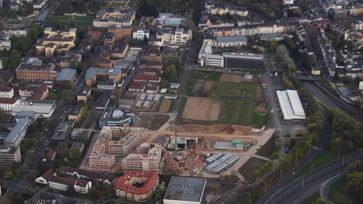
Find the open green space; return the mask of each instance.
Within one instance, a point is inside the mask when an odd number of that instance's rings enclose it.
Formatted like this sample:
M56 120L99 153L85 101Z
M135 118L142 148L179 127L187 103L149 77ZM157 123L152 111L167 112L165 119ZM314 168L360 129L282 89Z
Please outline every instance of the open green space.
M187 93L186 94L190 96L204 96L214 98L222 103L221 110L219 116L218 122L225 124L232 124L249 125L260 128L267 123L268 119L268 114L264 115L259 114L255 112L256 108L260 103L256 98L256 94L259 87L258 82L254 81L249 82L243 81L238 83L226 82L219 81L221 77L221 73L211 72L207 72L195 71L190 73L188 81ZM213 87L208 91L206 91L203 82L199 89L203 90L204 94L199 95L194 89L198 80L207 81L213 81ZM185 102L181 107L184 109ZM182 110L178 113L181 114Z
M258 103L256 101L248 99L224 99L226 100L222 100L222 108L221 112L219 116L219 120L221 123L232 124L253 125L251 126L259 127L263 126L267 121L268 119L268 115L260 115L255 112L256 103Z
M346 183L345 178L342 178L332 184L329 190L329 198L333 203L340 204L347 203L354 204L358 204L358 203L352 200L345 192Z
M141 116L141 120L140 122L141 126L142 126L151 130L157 130L169 120L169 116L168 115L164 115L156 114L157 115L149 114L144 114Z
M324 148L317 157L313 160L304 168L295 176L299 177L302 176L308 173L318 167L336 159L337 159L337 154L332 150L328 147L326 148Z
M259 159L255 158L251 158L239 169L239 173L250 183L251 183L255 182L256 178L256 174L255 171L261 166L266 163L266 161Z
M218 82L210 93L209 96L213 97L226 96L236 96L253 98L254 99L256 95L256 91L258 86L258 84L254 82L246 82L236 83L222 82Z
M72 27L76 26L77 27L86 27L91 26L94 18L94 16L57 16L53 15L48 17L45 24L47 25L45 26L55 26Z

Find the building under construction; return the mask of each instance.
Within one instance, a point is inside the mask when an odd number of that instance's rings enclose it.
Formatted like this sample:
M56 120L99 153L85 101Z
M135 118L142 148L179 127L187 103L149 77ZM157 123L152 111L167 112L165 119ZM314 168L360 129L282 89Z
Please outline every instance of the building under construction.
M159 167L161 159L162 153L162 147L160 144L148 143L143 143L138 147L134 153L130 154L122 160L121 164L123 169L126 170L132 170L151 171L159 171Z
M104 126L101 131L94 146L88 159L88 165L90 169L99 170L108 170L112 168L115 164L118 157L122 157L128 154L145 141L150 133L149 131L143 128L127 127Z

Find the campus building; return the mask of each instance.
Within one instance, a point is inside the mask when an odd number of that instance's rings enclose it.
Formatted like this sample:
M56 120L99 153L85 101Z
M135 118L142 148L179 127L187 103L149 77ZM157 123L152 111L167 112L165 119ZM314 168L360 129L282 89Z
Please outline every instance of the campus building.
M52 81L56 79L56 75L55 66L53 63L43 64L43 62L41 59L34 57L30 57L25 59L24 59L15 70L17 79L29 82L31 82Z
M55 52L62 53L63 53L69 50L75 46L76 36L77 30L76 28L72 28L68 31L53 31L53 29L47 26L44 30L44 34L42 38L39 39L36 45L36 49L38 54L43 54L47 57L51 57L53 56Z
M256 69L260 69L264 68L264 62L265 60L263 55L250 53L236 53L228 52L218 53L214 53L212 46L213 46L213 41L209 39L205 39L202 45L198 55L198 61L201 67L205 66L225 68L237 68Z
M103 9L98 12L93 22L93 26L95 27L102 28L107 28L111 26L131 26L135 18L136 12L135 10L128 8L110 8L106 9Z

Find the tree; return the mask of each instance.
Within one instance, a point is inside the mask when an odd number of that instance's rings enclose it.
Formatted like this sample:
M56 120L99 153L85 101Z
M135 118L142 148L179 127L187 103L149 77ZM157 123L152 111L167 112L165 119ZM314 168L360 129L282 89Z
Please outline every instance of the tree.
M359 203L363 203L363 193L362 195L363 189L363 172L353 172L355 173L351 173L346 176L347 185L345 190L347 193L351 198Z
M163 72L163 77L166 81L170 82L174 82L178 81L178 70L176 65L174 64L172 64L168 66L165 69L164 74Z
M10 170L6 170L4 174L3 179L8 180L10 180L14 178L14 175L12 171Z
M7 58L5 62L5 66L11 69L15 69L19 64L21 60L21 54L16 50L12 50L10 54Z

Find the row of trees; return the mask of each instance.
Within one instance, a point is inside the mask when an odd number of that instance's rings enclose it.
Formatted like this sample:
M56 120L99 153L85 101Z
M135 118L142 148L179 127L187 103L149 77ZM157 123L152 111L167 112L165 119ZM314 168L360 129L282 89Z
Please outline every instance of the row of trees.
M347 168L348 173L345 177L346 185L345 191L350 198L358 203L363 203L363 193L362 195L363 189L363 162L361 161L356 161L356 162L349 164Z
M363 146L363 124L358 121L340 112L335 111L331 113L331 117L332 131L330 142L330 147L339 154L343 154L353 150L354 149L359 148Z

